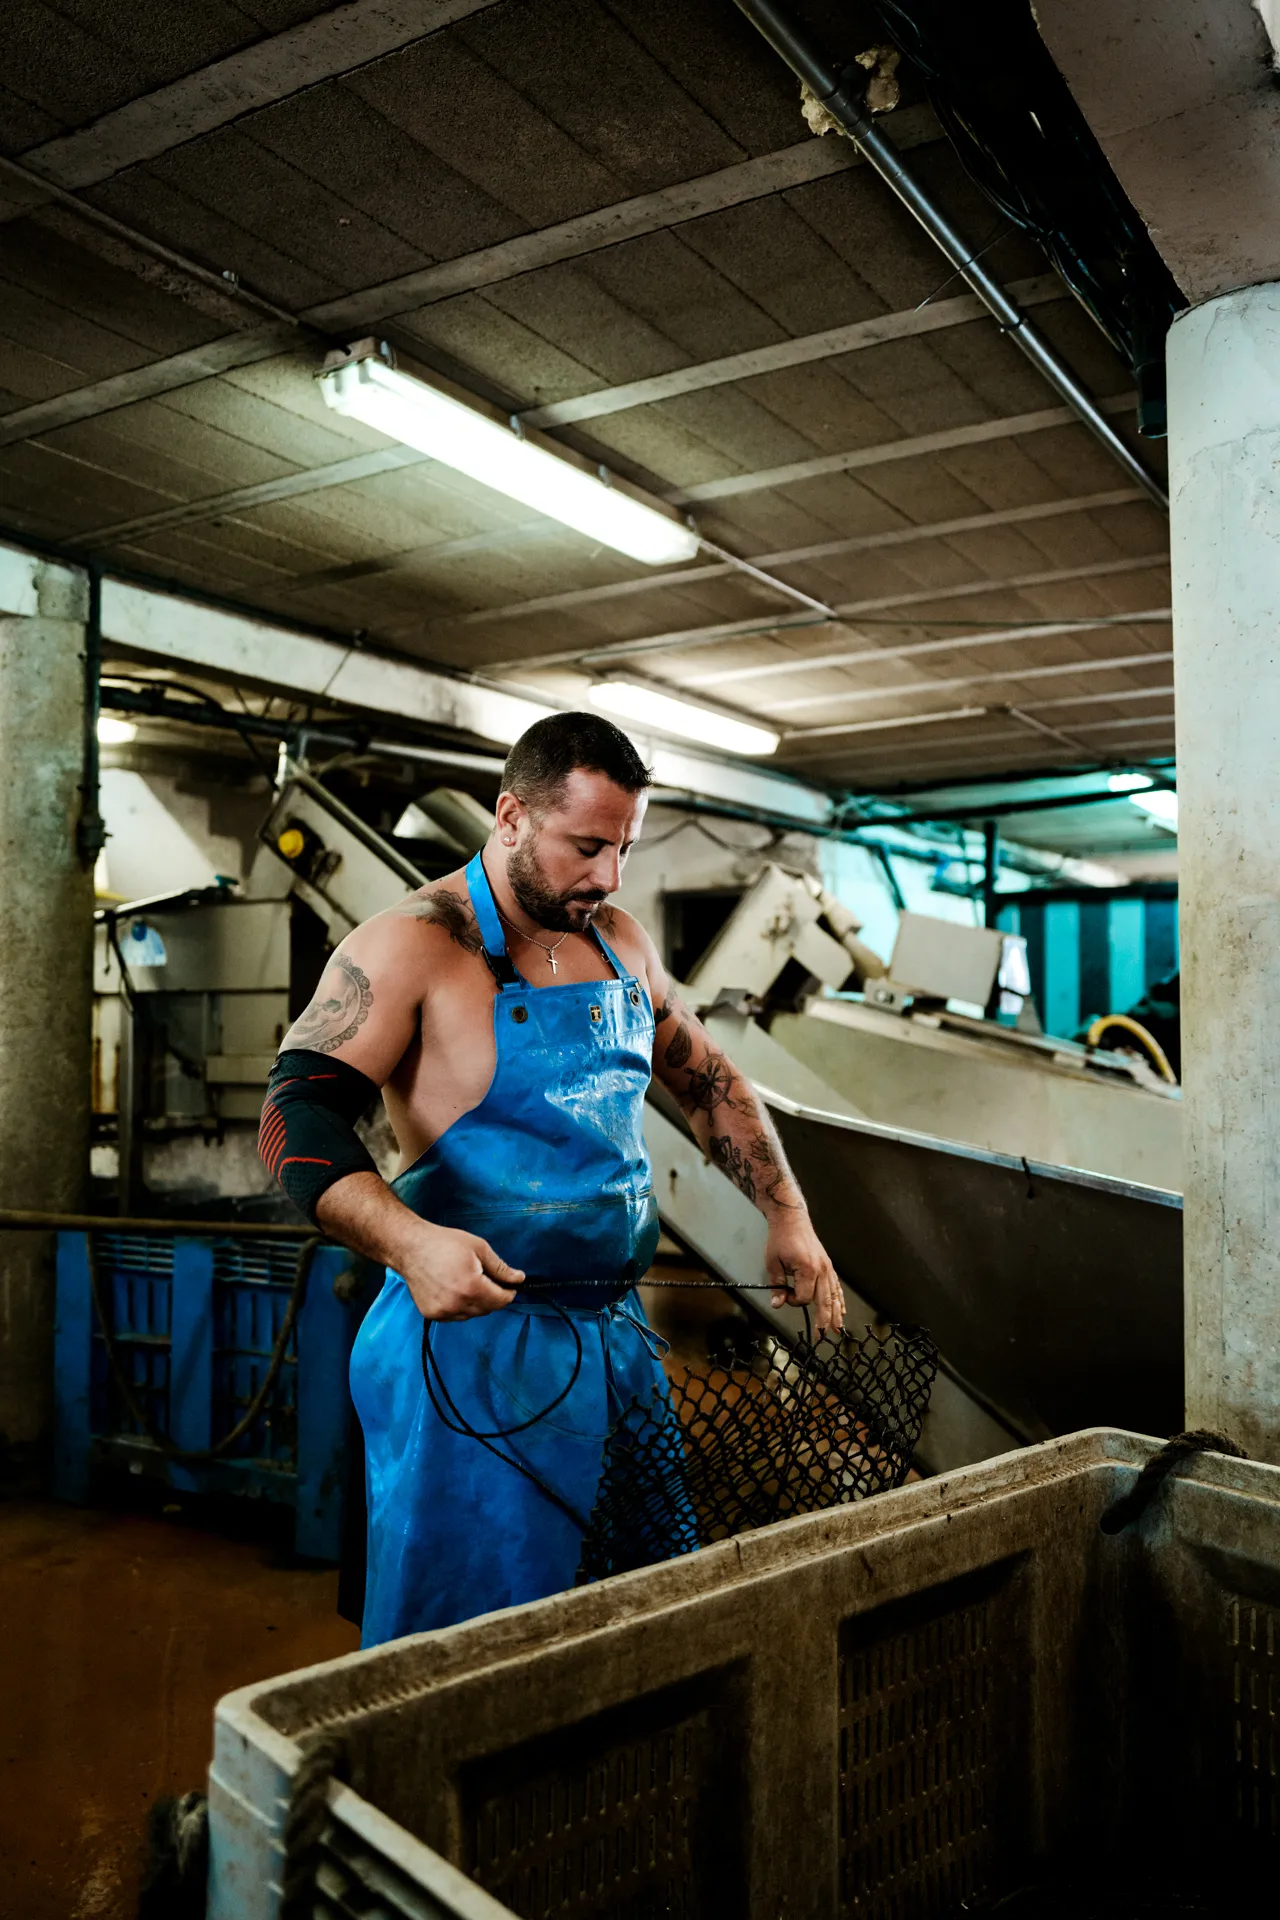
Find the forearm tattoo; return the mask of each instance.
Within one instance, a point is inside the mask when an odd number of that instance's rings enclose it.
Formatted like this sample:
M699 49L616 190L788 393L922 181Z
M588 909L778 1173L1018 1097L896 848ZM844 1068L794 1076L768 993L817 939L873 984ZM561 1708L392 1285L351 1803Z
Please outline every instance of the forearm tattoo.
M712 1165L725 1174L750 1201L755 1202L757 1195L757 1189L751 1166L740 1145L728 1135L718 1135L713 1133L707 1138L708 1156Z
M749 1149L750 1159L759 1170L759 1181L764 1200L772 1206L790 1209L799 1208L801 1202L791 1174L780 1151L768 1134L762 1131L751 1141ZM791 1188L791 1194L784 1194L783 1188Z
M739 1080L725 1055L709 1048L697 1066L688 1069L685 1087L676 1093L677 1100L686 1112L700 1112L713 1115L723 1108L735 1111L742 1103L734 1096Z
M706 1150L709 1158L751 1201L766 1208L799 1208L802 1203L781 1149L752 1090L739 1077L728 1058L711 1044L674 992L670 992L654 1016L658 1028L673 1020L677 1023L662 1051L662 1066L676 1078L668 1083L685 1114L707 1116ZM712 1131L720 1114L722 1131Z
M352 1039L367 1018L373 1001L373 992L367 975L347 955L335 954L331 960L321 983L332 988L327 995L318 994L288 1032L284 1044L285 1048L331 1053Z
M685 1077L671 1089L685 1112L700 1112L712 1115L722 1108L734 1109L739 1103L735 1097L737 1077L728 1059L703 1038L701 1056L694 1065L695 1037L691 1017L675 993L670 993L655 1015L656 1028L674 1017L678 1021L675 1031L665 1043L662 1061L665 1067Z
M396 910L402 915L441 925L455 943L468 953L479 956L483 950L483 940L472 907L449 890L439 888L422 896L412 898Z

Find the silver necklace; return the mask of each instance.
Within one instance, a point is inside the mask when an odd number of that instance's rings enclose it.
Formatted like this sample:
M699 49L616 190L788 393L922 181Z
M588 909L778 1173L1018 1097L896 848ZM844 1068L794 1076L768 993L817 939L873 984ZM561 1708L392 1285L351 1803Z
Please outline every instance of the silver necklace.
M571 929L566 930L553 942L549 944L525 933L506 916L495 900L494 904L500 918L509 929L526 942L535 946L544 952L553 975L557 975L558 969L555 954L559 947L568 936Z

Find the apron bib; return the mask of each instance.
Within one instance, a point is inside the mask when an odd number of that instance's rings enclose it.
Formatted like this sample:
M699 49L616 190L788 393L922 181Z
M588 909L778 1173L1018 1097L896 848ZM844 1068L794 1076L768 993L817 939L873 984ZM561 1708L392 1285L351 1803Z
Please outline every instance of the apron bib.
M494 1002L495 1070L486 1096L391 1185L421 1218L478 1234L529 1277L512 1305L476 1319L430 1327L433 1393L423 1377L423 1322L402 1279L391 1270L357 1337L351 1360L351 1390L365 1435L369 1538L363 1646L545 1596L572 1586L609 1435L630 1404L667 1394L656 1341L631 1290L650 1265L658 1238L657 1210L643 1133L643 1103L651 1072L654 1019L649 997L593 928L614 978L533 989L511 963L481 856L474 857L465 876L497 991ZM457 1425L507 1436L484 1444Z

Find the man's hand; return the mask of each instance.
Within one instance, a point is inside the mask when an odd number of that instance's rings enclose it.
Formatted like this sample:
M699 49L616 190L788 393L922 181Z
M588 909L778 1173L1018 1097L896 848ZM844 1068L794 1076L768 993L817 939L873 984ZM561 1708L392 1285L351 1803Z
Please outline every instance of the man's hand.
M396 1258L389 1262L405 1281L416 1306L426 1320L457 1321L480 1316L507 1306L515 1296L513 1290L524 1280L524 1273L507 1265L482 1238L471 1233L414 1220L415 1231L406 1232Z
M799 1208L776 1212L770 1219L766 1251L766 1275L775 1287L771 1303L776 1307L787 1305L812 1305L817 1333L827 1329L837 1333L843 1328L845 1309L843 1290L830 1260L816 1234L806 1210Z

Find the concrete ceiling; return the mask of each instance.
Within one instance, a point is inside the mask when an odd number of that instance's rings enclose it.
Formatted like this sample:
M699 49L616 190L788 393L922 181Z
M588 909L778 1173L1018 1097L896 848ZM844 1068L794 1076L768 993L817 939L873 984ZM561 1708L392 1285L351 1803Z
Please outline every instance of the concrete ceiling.
M1173 745L1167 529L1161 515L1052 396L847 142L807 134L792 79L727 0L653 0L353 0L328 11L302 0L186 0L182 8L9 0L0 132L0 524L10 532L432 662L574 701L585 697L584 653L762 716L786 731L779 764L854 788L1166 754ZM656 576L325 410L313 379L325 347L377 330L411 367L442 372L692 512L716 553ZM1128 371L1030 243L1006 232L984 254L1135 445ZM923 103L909 95L884 124L977 250L999 230ZM849 55L878 36L856 7L808 8L833 45ZM735 566L745 556L778 585Z
M1195 304L1234 288L1280 278L1280 99L1274 49L1259 10L1250 0L1146 0L1117 9L1112 0L1036 0L1035 13L1043 39L1120 180L1183 292ZM1261 0L1272 19L1280 19L1273 0Z

